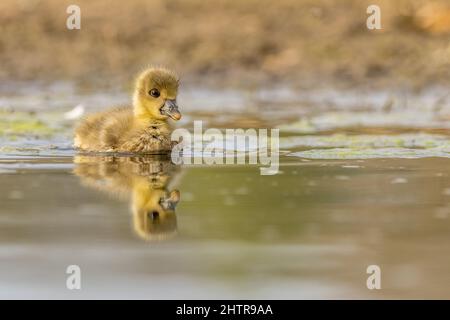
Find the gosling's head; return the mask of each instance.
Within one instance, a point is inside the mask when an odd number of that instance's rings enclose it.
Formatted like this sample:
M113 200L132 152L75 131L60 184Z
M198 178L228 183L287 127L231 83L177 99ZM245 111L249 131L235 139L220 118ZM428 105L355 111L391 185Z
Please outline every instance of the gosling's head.
M134 96L133 97L134 112L137 117L145 119L168 120L166 119L171 118L178 121L181 117L176 101L178 92L179 80L176 74L164 68L149 68L141 73L136 80Z

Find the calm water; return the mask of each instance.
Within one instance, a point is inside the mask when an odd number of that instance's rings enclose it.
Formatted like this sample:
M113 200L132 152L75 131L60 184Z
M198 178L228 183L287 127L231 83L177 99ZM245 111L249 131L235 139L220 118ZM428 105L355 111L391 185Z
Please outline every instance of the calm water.
M192 130L193 120L204 120L206 127L233 128L280 128L280 173L261 177L258 165L209 166L176 166L162 157L78 157L70 147L74 121L64 113L80 103L89 111L129 99L125 94L76 96L62 87L32 92L3 94L0 100L0 137L0 298L316 298L450 298L450 133L450 100L443 104L442 91L433 90L407 100L403 95L330 92L320 92L298 95L288 91L260 91L247 96L228 91L213 94L209 91L185 90L180 100L184 116L179 125ZM66 267L79 264L82 274L80 291L66 289ZM381 290L367 290L368 265L378 265L381 269Z
M450 159L429 158L425 159L311 160L282 157L279 175L261 177L257 166L176 167L166 159L154 157L138 158L38 157L1 160L0 201L0 297L5 298L21 297L34 298L352 298L449 298L450 202ZM382 272L382 290L372 292L366 288L366 267L373 264L380 265ZM66 267L72 264L80 265L82 272L82 291L66 290Z

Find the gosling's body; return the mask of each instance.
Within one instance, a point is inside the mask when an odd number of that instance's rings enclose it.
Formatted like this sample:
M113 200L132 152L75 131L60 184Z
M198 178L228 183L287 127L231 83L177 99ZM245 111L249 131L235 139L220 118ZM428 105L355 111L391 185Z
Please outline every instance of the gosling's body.
M132 107L119 107L114 109L98 113L88 117L76 130L75 143L75 147L86 151L109 152L125 152L148 153L165 153L170 151L172 143L170 139L171 127L167 122L155 120L145 121L141 121L135 118Z
M138 78L136 83L132 106L115 108L88 116L75 130L74 146L79 150L95 152L149 153L157 154L169 152L173 144L170 138L172 129L168 121L169 117L178 121L181 117L176 102L178 87L178 78L171 72L165 69L152 69L145 70Z

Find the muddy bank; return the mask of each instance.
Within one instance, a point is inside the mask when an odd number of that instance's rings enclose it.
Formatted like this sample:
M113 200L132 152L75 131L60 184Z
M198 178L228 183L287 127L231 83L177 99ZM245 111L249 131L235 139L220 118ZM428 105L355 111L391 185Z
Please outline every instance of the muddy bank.
M133 0L126 3L105 1L78 1L82 17L81 29L73 31L66 29L66 9L70 1L18 1L6 0L0 4L0 23L2 27L0 41L1 79L78 80L82 85L89 82L104 85L113 82L128 83L139 69L148 64L163 64L179 71L183 79L192 81L250 87L254 85L288 83L303 86L313 86L327 82L333 85L349 86L362 85L387 87L392 85L417 87L450 83L449 56L450 9L445 1L438 0L426 3L418 0L378 1L382 15L382 30L369 31L366 26L366 10L372 1L295 1L291 0L273 1L216 1L212 3L195 0L183 1Z

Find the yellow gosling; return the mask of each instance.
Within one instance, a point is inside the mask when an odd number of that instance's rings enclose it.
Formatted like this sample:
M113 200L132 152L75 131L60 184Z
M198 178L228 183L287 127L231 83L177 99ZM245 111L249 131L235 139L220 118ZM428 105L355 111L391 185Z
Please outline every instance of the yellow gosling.
M169 138L172 130L168 119L179 120L181 116L176 101L179 83L178 77L171 71L161 68L150 68L141 73L136 80L132 107L120 107L87 116L75 130L74 146L81 151L98 152L116 152L160 154L169 152L173 144Z

